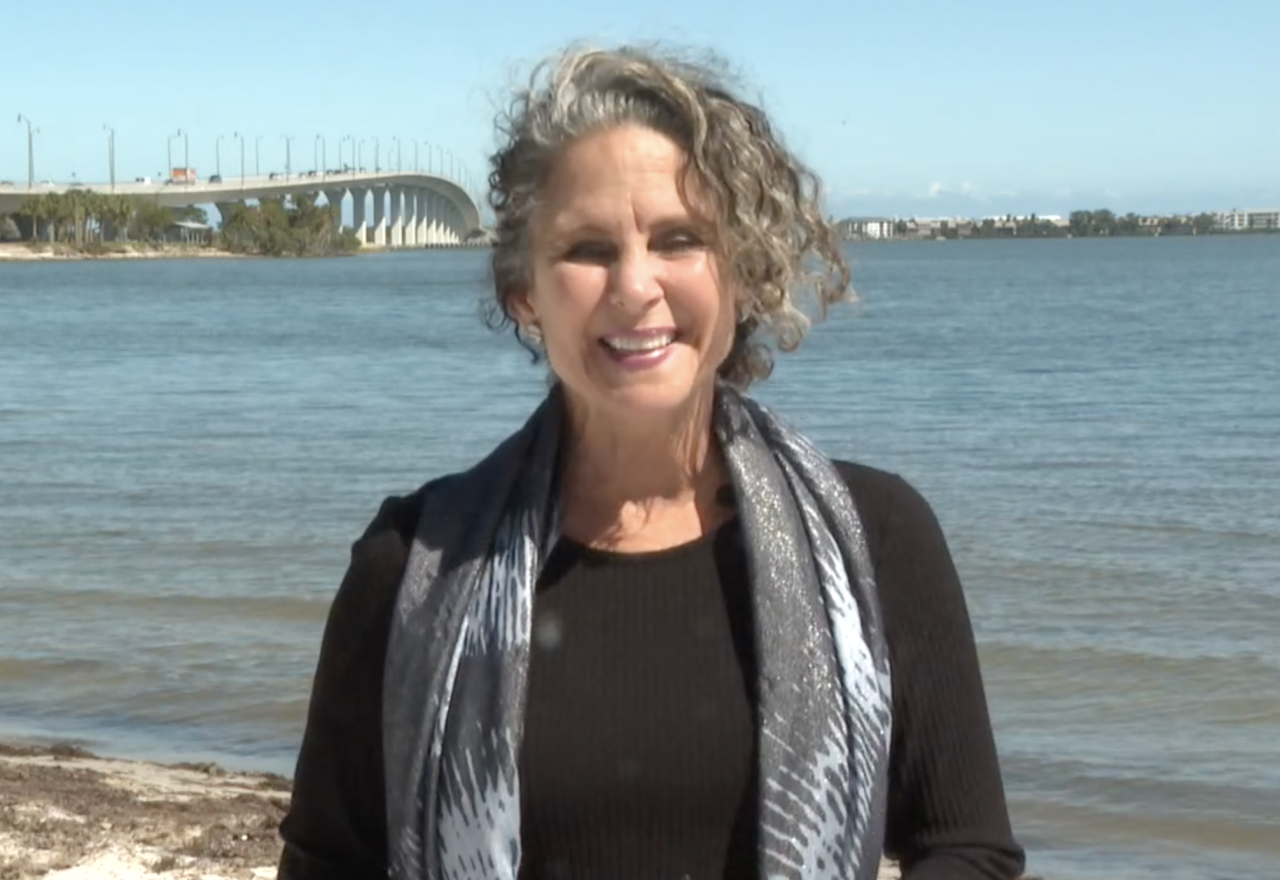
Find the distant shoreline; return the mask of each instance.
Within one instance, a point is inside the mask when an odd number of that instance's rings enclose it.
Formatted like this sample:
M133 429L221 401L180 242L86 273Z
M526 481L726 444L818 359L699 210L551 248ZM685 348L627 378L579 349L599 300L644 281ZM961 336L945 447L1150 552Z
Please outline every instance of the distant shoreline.
M0 243L0 263L29 263L90 261L201 259L307 259L308 257L279 257L240 253L211 246L169 244L161 245L133 244L110 245L104 249L87 249L61 244L33 246L29 243ZM366 256L413 250L479 250L474 246L459 246L407 248L366 247L356 251L331 256Z
M1117 234L1104 236L1046 235L1027 235L1023 236L1003 235L954 235L922 236L840 237L840 243L875 244L899 244L903 243L948 242L1065 241L1148 240L1173 239L1205 239L1248 238L1280 236L1280 228L1229 232L1216 232L1200 234L1180 233L1171 233L1159 235L1143 234Z
M94 260L194 259L217 258L240 258L248 256L213 247L180 245L132 245L110 246L101 250L79 248L69 245L53 245L33 246L29 243L0 244L0 262L52 262Z

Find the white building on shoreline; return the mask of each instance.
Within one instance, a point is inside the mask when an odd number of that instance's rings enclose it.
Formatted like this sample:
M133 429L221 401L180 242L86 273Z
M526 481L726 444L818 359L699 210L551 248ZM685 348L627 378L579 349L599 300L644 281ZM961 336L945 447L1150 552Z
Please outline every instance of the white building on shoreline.
M839 232L842 238L854 239L887 240L895 237L895 219L887 217L851 217L840 221L839 226Z
M1253 210L1235 210L1219 213L1216 218L1220 228L1229 231L1268 230L1280 230L1280 209L1255 209Z

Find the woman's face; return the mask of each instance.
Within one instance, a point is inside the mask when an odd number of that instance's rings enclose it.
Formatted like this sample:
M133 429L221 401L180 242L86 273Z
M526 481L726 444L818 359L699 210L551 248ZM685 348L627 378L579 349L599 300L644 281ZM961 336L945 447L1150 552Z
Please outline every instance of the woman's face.
M682 150L668 137L640 126L624 126L585 136L563 150L540 193L532 231L532 287L512 303L517 318L525 327L536 322L551 366L568 391L571 404L616 422L670 418L713 389L716 372L731 350L735 326L734 297L722 280L712 227L697 208L700 195L692 185L681 187L686 161Z

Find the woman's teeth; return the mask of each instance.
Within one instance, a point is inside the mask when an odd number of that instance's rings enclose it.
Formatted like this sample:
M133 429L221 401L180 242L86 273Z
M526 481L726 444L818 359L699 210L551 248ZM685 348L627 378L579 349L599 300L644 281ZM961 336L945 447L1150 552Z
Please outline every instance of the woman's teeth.
M674 332L659 335L642 337L605 337L603 341L606 345L615 350L629 353L634 352L638 353L657 350L671 344L675 338Z

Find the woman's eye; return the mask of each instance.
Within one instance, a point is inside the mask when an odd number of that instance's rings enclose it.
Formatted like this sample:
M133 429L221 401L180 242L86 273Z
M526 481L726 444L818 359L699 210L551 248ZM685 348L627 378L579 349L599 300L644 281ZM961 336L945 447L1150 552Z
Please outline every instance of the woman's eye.
M566 249L564 258L572 262L583 262L596 263L605 262L613 258L613 250L612 246L602 242L581 242L572 245Z
M701 238L697 234L687 231L680 231L663 236L655 242L655 248L660 251L671 252L679 252L702 247L703 243Z

